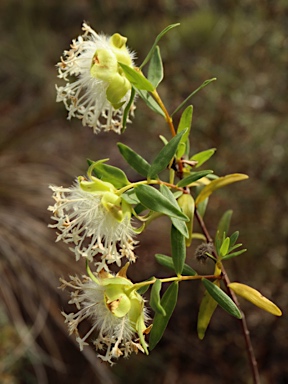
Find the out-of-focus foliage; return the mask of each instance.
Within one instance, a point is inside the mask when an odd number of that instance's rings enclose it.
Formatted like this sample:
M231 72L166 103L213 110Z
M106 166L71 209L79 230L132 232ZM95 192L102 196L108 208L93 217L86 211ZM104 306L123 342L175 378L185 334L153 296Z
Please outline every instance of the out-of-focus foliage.
M1 308L10 320L10 325L1 324L1 335L5 340L11 331L15 337L15 350L22 353L23 359L15 369L5 363L2 354L12 353L9 345L1 343L0 382L10 376L13 383L123 383L165 382L198 383L219 383L235 381L246 384L249 373L242 337L237 324L229 315L213 319L204 344L198 340L196 332L197 312L186 313L191 298L202 297L194 291L183 294L161 343L149 356L136 356L110 370L97 362L94 351L87 349L81 354L67 334L60 312L67 298L62 302L57 288L59 275L73 274L70 263L72 257L67 249L54 244L54 232L48 230L49 214L46 208L52 202L47 184L70 185L74 175L84 173L86 167L85 158L109 157L115 165L122 161L119 154L111 150L120 137L102 134L96 137L77 121L67 122L64 107L55 103L56 63L73 38L80 34L83 20L89 21L95 30L111 34L116 31L128 37L128 45L137 51L140 64L156 35L168 24L180 22L181 26L164 37L161 47L166 80L160 86L159 91L171 111L207 78L217 77L217 81L211 84L191 99L194 106L191 147L198 151L217 147L217 151L207 164L213 161L219 175L240 172L250 175L249 181L219 192L211 198L209 216L205 217L210 230L215 232L218 220L228 208L234 209L233 222L240 231L240 241L249 249L244 255L228 264L232 277L257 286L264 295L274 299L284 310L283 318L277 319L243 302L243 307L248 309L248 323L252 335L263 383L283 383L288 380L287 357L287 323L285 319L287 304L287 292L288 175L286 170L288 133L287 96L288 64L288 6L285 1L245 0L240 2L220 1L150 0L117 2L110 0L62 0L3 0L0 4L1 19L0 102L1 121L0 138L0 288ZM120 140L138 151L147 159L151 159L154 150L163 144L155 139L159 132L159 120L146 108L138 108L135 121L126 128L136 132L128 138L123 135ZM134 278L145 279L145 267L152 271L155 253L164 251L166 222L163 221L163 239L154 239L153 225L141 239L140 257L133 271ZM155 137L148 148L143 148L141 138L144 131ZM200 267L206 272L213 266L208 263ZM193 266L193 243L200 244L193 240L190 258Z

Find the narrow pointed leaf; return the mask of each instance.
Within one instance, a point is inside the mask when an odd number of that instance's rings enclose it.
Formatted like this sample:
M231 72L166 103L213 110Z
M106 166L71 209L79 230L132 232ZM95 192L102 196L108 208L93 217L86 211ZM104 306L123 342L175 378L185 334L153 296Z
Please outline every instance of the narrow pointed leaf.
M207 205L208 207L209 198L204 199L206 200L200 202L197 206L197 210L201 217L204 218L204 216L206 211Z
M159 46L156 46L151 57L151 59L149 65L147 78L156 89L157 87L162 80L164 75L163 72L163 68L160 50Z
M233 246L231 246L231 236L230 238L230 242L229 251L227 252L231 252L231 251L236 249L242 246L242 243L239 243Z
M217 234L220 238L222 241L224 233L225 233L227 237L229 231L231 219L233 212L232 210L227 210L222 216L219 222L217 229Z
M163 111L159 105L150 94L146 91L137 89L137 92L149 108L153 111L159 114L164 117L165 117L165 115Z
M220 288L207 279L203 278L202 281L205 287L208 292L221 307L230 314L234 316L239 319L243 318L242 317L240 310L238 308L231 298Z
M180 25L180 23L176 23L168 26L159 33L156 38L149 52L144 60L141 65L140 68L143 68L144 64L145 66L149 60L150 60L153 53L155 49L155 48L160 40L167 32L173 28L174 28Z
M189 219L189 221L185 224L187 228L188 235L186 239L185 238L186 247L188 247L191 245L192 239L194 221L195 207L195 203L194 199L191 194L185 194L183 193L178 199L178 204L180 207L182 211Z
M170 269L174 270L174 265L172 257L161 254L156 254L155 257L158 263ZM193 276L197 275L197 272L189 266L189 265L185 263L183 268L182 275L185 276Z
M122 143L117 143L118 148L120 152L123 157L132 168L136 170L139 174L145 177L147 177L150 168L150 164L142 157L129 147L127 146Z
M143 90L150 91L148 92L153 92L155 88L147 78L140 72L135 69L128 66L124 64L119 62L119 64L123 70L127 79L131 82L130 83L138 89Z
M180 210L180 208L178 209L164 196L159 191L152 187L147 185L139 185L135 188L135 192L142 205L151 210L157 212L164 214L171 217L175 217L181 220L188 221L187 216L183 214Z
M164 309L166 313L166 317L159 313L156 313L153 321L153 325L152 329L150 333L149 342L149 350L153 350L160 340L161 339L176 305L178 296L178 282L173 282L167 289L164 294L161 300L161 305Z
M244 284L234 282L229 284L228 287L234 291L237 295L241 296L255 305L264 310L272 314L277 316L281 316L282 312L278 306L277 306L272 302L261 294L260 292L253 288Z
M186 131L184 130L175 136L163 147L154 160L151 165L148 177L153 178L157 176L160 172L167 168L168 165L174 156L180 141L182 137L185 133Z
M216 80L216 78L212 78L205 81L195 90L175 109L171 115L171 117L172 117L190 100L195 94L203 88L205 87L212 82Z
M234 173L236 174L225 175L227 176L217 178L204 187L199 194L196 199L196 205L197 205L211 195L212 193L218 189L235 182L247 179L249 177L248 176L244 174L240 174Z
M189 235L186 223L174 217L170 217L171 221L173 224L179 231L181 233L187 238L189 237ZM179 206L176 199L174 195L169 188L165 185L161 185L160 188L161 193L178 209L179 209Z
M233 247L238 239L239 235L239 231L235 231L230 237L230 250L231 248L232 247Z
M197 331L199 339L202 340L204 337L207 329L209 325L213 314L218 304L208 292L206 289L202 300L200 306L198 315L197 326ZM212 284L215 284L219 286L219 282L217 281Z
M186 177L178 182L177 186L182 187L184 187L191 184L196 181L214 172L211 170L202 170L204 171L192 172Z
M246 249L242 249L242 250L235 252L230 253L223 257L222 256L222 260L226 260L231 258L236 257L242 254L248 250Z
M159 313L163 315L164 316L166 316L166 312L164 308L162 306L160 300L160 293L162 284L160 280L158 279L157 278L155 282L153 285L151 290L150 301L149 303L151 307L154 311L155 313Z
M122 125L121 133L122 133L126 130L126 126L129 114L130 109L133 103L135 97L135 93L136 93L134 88L132 86L130 98L126 106L123 114Z
M230 238L228 236L222 243L221 247L220 248L220 252L219 250L220 255L219 255L221 258L226 255L229 249L230 242Z
M194 155L189 159L198 162L196 166L196 168L200 167L202 165L208 160L209 160L211 156L215 153L216 149L217 148L210 148L212 149L205 150L198 153Z
M175 271L177 275L183 274L182 273L186 257L186 247L185 238L172 224L171 229L171 241L172 257Z
M190 105L184 111L181 116L177 131L178 134L184 130L186 130L186 134L182 136L180 143L178 147L176 155L177 159L181 158L185 153L186 151L186 144L189 137L190 132L192 123L193 107L194 106Z

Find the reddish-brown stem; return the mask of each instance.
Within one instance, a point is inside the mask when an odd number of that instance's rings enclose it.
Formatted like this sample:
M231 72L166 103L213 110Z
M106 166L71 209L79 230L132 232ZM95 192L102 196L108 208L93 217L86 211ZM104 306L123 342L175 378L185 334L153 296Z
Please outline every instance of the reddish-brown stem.
M248 327L245 315L241 309L238 299L234 292L228 287L230 280L225 269L222 264L222 267L221 265L223 280L225 284L227 290L230 296L237 306L242 313L241 324L242 332L245 340L246 348L253 378L254 384L261 384L259 372L257 362L252 344ZM195 215L205 237L208 243L213 243L213 239L211 237L203 219L197 210L195 208ZM218 256L216 252L214 252L215 259Z

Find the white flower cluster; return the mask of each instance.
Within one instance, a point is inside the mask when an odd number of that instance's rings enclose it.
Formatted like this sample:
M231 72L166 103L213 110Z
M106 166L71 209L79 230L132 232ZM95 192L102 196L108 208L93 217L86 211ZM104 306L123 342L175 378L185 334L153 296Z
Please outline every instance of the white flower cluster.
M122 277L113 276L102 271L101 273L97 274L93 280L87 276L83 276L82 280L76 276L70 276L71 280L70 282L60 279L63 289L67 287L72 289L69 304L75 304L78 311L74 313L67 314L62 312L70 334L76 334L76 340L79 344L81 351L84 346L89 344L85 341L97 331L98 335L94 342L96 349L99 353L99 357L104 361L108 361L111 365L121 356L128 357L132 352L137 353L139 350L147 353L147 345L144 339L144 335L150 331L145 324L149 318L146 312L143 298L136 292L130 290L133 285L130 280ZM78 330L79 324L86 319L90 319L92 323L91 329L87 332L85 336L80 337ZM125 304L121 308L121 302Z
M131 96L131 85L123 74L118 62L131 66L133 66L134 53L130 52L125 44L127 39L117 33L111 37L98 34L84 22L83 27L84 34L73 40L69 50L64 51L61 61L57 64L58 70L58 77L66 81L66 85L62 86L56 86L57 92L57 102L63 102L68 112L68 119L76 117L82 120L83 126L87 125L93 128L94 134L101 130L107 131L112 130L120 134L122 126L123 113ZM134 105L132 104L130 112L133 116Z
M57 222L49 226L55 228L59 231L57 239L73 245L70 249L74 252L77 260L84 256L90 262L94 260L95 256L100 255L102 261L96 261L98 271L103 268L108 271L107 264L116 263L119 267L121 264L121 258L124 256L131 262L135 261L134 248L136 241L133 240L133 228L131 224L131 215L129 211L123 214L120 220L107 210L103 202L103 197L110 192L104 191L95 191L89 192L82 189L78 179L73 187L67 188L51 186L55 202L54 206L47 207L53 214L52 219Z

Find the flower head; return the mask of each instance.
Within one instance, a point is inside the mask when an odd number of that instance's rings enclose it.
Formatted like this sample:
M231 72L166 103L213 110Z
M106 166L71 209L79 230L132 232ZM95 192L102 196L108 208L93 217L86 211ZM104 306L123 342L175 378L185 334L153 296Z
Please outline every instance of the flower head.
M119 267L121 264L121 259L124 255L129 261L135 261L134 246L137 242L133 240L134 230L131 223L131 207L121 197L117 195L115 187L110 183L100 180L92 176L90 180L86 180L82 177L78 178L73 186L69 188L50 186L53 192L53 197L55 201L54 205L47 208L53 212L52 219L57 222L49 227L57 228L59 232L56 241L61 239L65 242L74 244L74 248L70 248L75 254L77 261L81 256L87 258L91 262L96 255L101 255L101 261L97 261L98 270L104 268L108 271L107 264L116 262Z
M132 282L125 277L121 275L126 266L115 276L103 271L90 277L83 276L82 280L76 276L71 278L70 282L60 279L62 283L61 288L72 287L70 304L75 304L78 311L70 314L62 313L64 315L70 334L75 333L77 341L82 351L84 345L88 345L87 341L90 335L95 334L98 330L98 335L96 339L93 343L101 359L113 365L113 359L117 359L121 356L127 357L133 352L137 353L139 351L148 353L147 346L144 335L150 331L145 324L149 319L144 306L144 300L140 294L133 288ZM85 336L80 337L78 330L79 324L86 319L90 319L92 326Z
M61 60L57 65L58 69L58 77L63 79L67 82L65 86L56 86L57 92L57 102L63 101L68 112L68 119L75 117L81 119L83 124L92 127L96 134L101 128L106 131L112 130L120 134L122 125L123 112L130 98L131 92L131 84L127 79L118 63L122 63L132 67L133 65L134 54L130 52L126 46L126 38L117 33L110 37L103 35L99 35L90 27L84 23L83 28L84 34L73 40L71 46L71 50L65 51ZM134 105L132 105L130 113L133 114Z

